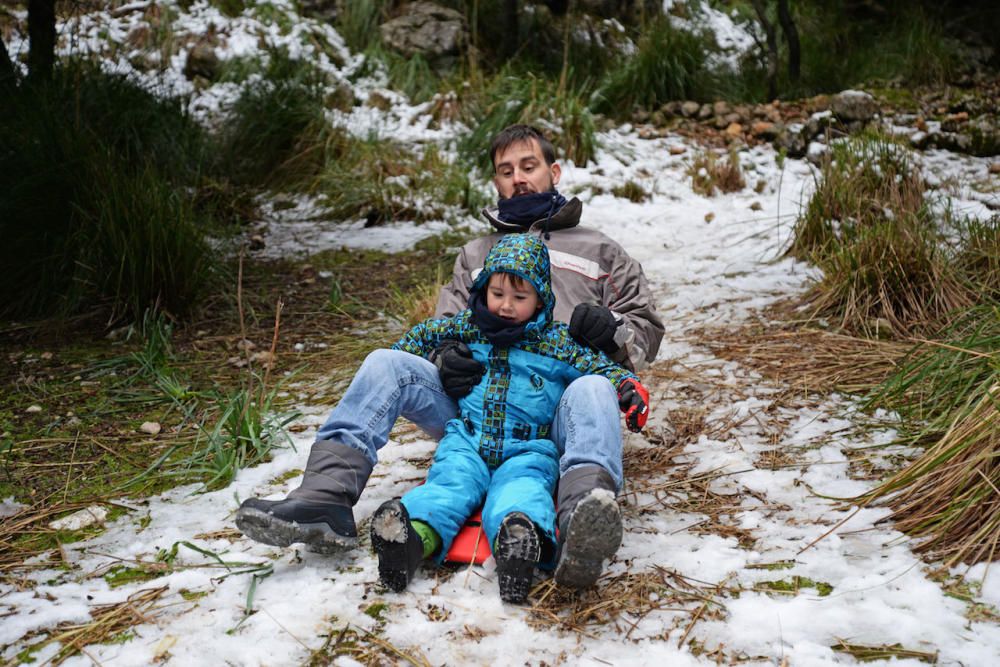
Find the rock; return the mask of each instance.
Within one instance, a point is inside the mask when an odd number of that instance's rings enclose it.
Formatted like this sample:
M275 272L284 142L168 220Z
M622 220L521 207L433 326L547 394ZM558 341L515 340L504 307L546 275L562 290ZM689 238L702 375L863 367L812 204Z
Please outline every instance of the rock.
M753 202L752 202L749 208L753 211L758 211L762 210L763 206L762 205L759 201L755 201Z
M729 124L729 122L724 118L720 116L716 116L713 120L713 124L716 129L724 130Z
M1000 162L994 162L989 165L988 172L993 175L997 175L1000 174Z
M675 116L682 115L682 109L683 103L675 100L676 101L670 101L660 106L660 111L666 115L671 116Z
M786 127L782 130L774 141L775 148L785 151L788 156L794 158L800 158L805 156L808 142L803 132L803 126L799 124L794 124Z
M826 133L826 130L836 125L836 120L832 112L828 110L812 114L806 122L803 129L803 136L808 141Z
M714 220L715 216L714 212L709 212L705 214L704 219L705 223L710 223Z
M379 26L383 41L390 48L406 56L421 55L432 61L438 61L459 55L468 43L469 35L464 16L458 11L429 2L419 1L407 6L403 14Z
M257 347L255 343L247 339L242 339L236 343L236 349L243 351L248 351L253 350Z
M732 109L728 102L724 101L717 101L712 104L712 110L714 115L719 116L725 116L731 113Z
M34 414L42 412L43 408L40 405L34 404L25 409L25 412L29 414Z
M727 124L737 123L741 123L744 121L744 117L740 113L734 112L727 113L723 117Z
M779 135L779 127L773 123L768 121L756 121L751 126L750 130L753 135L767 141L772 141Z
M258 234L254 234L249 238L248 242L248 246L249 250L254 251L258 251L264 249L266 245L265 241L262 235Z
M713 116L712 106L708 104L703 104L699 109L697 118L700 120L706 120Z
M743 127L740 123L734 122L731 123L725 128L724 133L728 136L734 138L741 137L743 133Z
M701 107L697 102L691 101L686 101L681 104L680 111L683 116L687 118L695 117L698 113Z
M668 148L670 155L680 155L686 152L686 147L681 145L672 145Z
M338 5L341 0L298 0L297 4L301 15L322 20L331 23L335 21L338 15Z
M213 81L217 78L220 68L220 61L213 45L207 40L201 40L194 45L188 53L183 72L186 78L190 80L200 77L209 81Z
M79 530L97 524L103 524L107 517L108 512L106 508L100 505L93 505L51 522L47 525L53 530L74 531Z
M145 422L138 428L142 432L154 436L158 435L162 429L161 425L157 422Z
M872 119L880 110L874 97L867 92L852 90L845 90L833 96L830 102L830 108L837 118L845 122L857 121L866 122Z

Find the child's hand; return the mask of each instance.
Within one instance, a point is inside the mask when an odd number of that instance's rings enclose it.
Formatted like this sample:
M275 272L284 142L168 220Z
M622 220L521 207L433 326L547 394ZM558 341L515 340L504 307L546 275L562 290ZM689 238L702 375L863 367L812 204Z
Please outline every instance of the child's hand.
M618 394L620 408L625 414L626 424L630 431L639 432L647 423L649 398L648 392L642 384L632 380L627 380L620 386Z
M444 389L448 396L457 401L469 394L474 387L479 383L485 370L484 366L478 361L473 358L472 352L467 345L457 340L448 339L443 341L439 347L432 351L429 360L436 365Z

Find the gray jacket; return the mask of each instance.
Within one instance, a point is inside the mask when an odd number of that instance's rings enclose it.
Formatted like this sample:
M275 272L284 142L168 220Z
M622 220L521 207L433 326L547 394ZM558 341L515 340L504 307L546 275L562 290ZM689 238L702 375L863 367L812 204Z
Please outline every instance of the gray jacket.
M610 308L623 323L616 331L615 340L622 348L613 360L634 370L644 369L655 357L664 333L664 327L656 312L651 294L641 265L629 256L621 246L599 231L578 226L583 205L578 198L573 198L553 215L549 222L550 240L544 240L545 219L535 221L527 231L539 233L549 249L552 270L551 279L556 299L554 319L568 323L575 306L581 303L597 303ZM498 232L471 241L462 248L456 260L451 282L441 289L435 313L436 317L451 316L466 308L471 284L482 268L486 255L500 237L505 233L526 231L522 227L501 221L496 216L496 209L487 209L482 212Z

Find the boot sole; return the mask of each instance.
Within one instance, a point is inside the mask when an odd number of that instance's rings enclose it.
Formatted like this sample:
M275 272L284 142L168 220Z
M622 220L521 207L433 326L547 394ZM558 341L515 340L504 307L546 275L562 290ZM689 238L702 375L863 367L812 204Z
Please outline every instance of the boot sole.
M525 530L524 539L505 539L506 526L502 526L498 539L497 551L494 556L497 563L498 584L501 599L505 602L519 604L526 600L531 587L534 571L541 554L541 546L539 538L533 527L517 526Z
M592 586L600 576L604 560L614 555L622 541L623 530L620 511L612 493L591 495L581 500L573 512L567 533L563 538L563 547L553 576L558 584L578 590Z
M253 508L241 508L236 514L235 523L243 534L255 541L275 546L286 547L294 543L305 543L310 551L326 554L337 553L357 547L358 540L356 536L345 536L335 532L325 523L300 523L284 520L266 512Z
M401 513L402 505L384 511L378 512L372 517L371 530L371 542L378 559L378 569L380 582L395 593L405 591L410 579L407 566L407 541L409 534L408 522Z

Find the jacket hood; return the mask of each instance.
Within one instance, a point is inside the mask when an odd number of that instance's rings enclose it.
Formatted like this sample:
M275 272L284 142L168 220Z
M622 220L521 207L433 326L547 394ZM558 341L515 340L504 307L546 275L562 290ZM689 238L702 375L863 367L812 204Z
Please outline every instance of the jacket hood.
M582 203L577 197L573 197L557 211L553 214L549 222L549 231L552 231L574 227L579 224L582 211ZM541 232L546 218L541 218L527 227L502 221L497 217L498 213L497 206L482 209L482 213L494 228L504 233L535 231Z
M532 285L543 303L543 308L535 318L527 324L525 331L542 328L551 321L555 302L555 297L551 287L549 250L540 239L530 234L506 234L496 243L486 256L483 269L475 279L470 291L472 296L484 289L491 275L498 272L510 273L521 277Z

